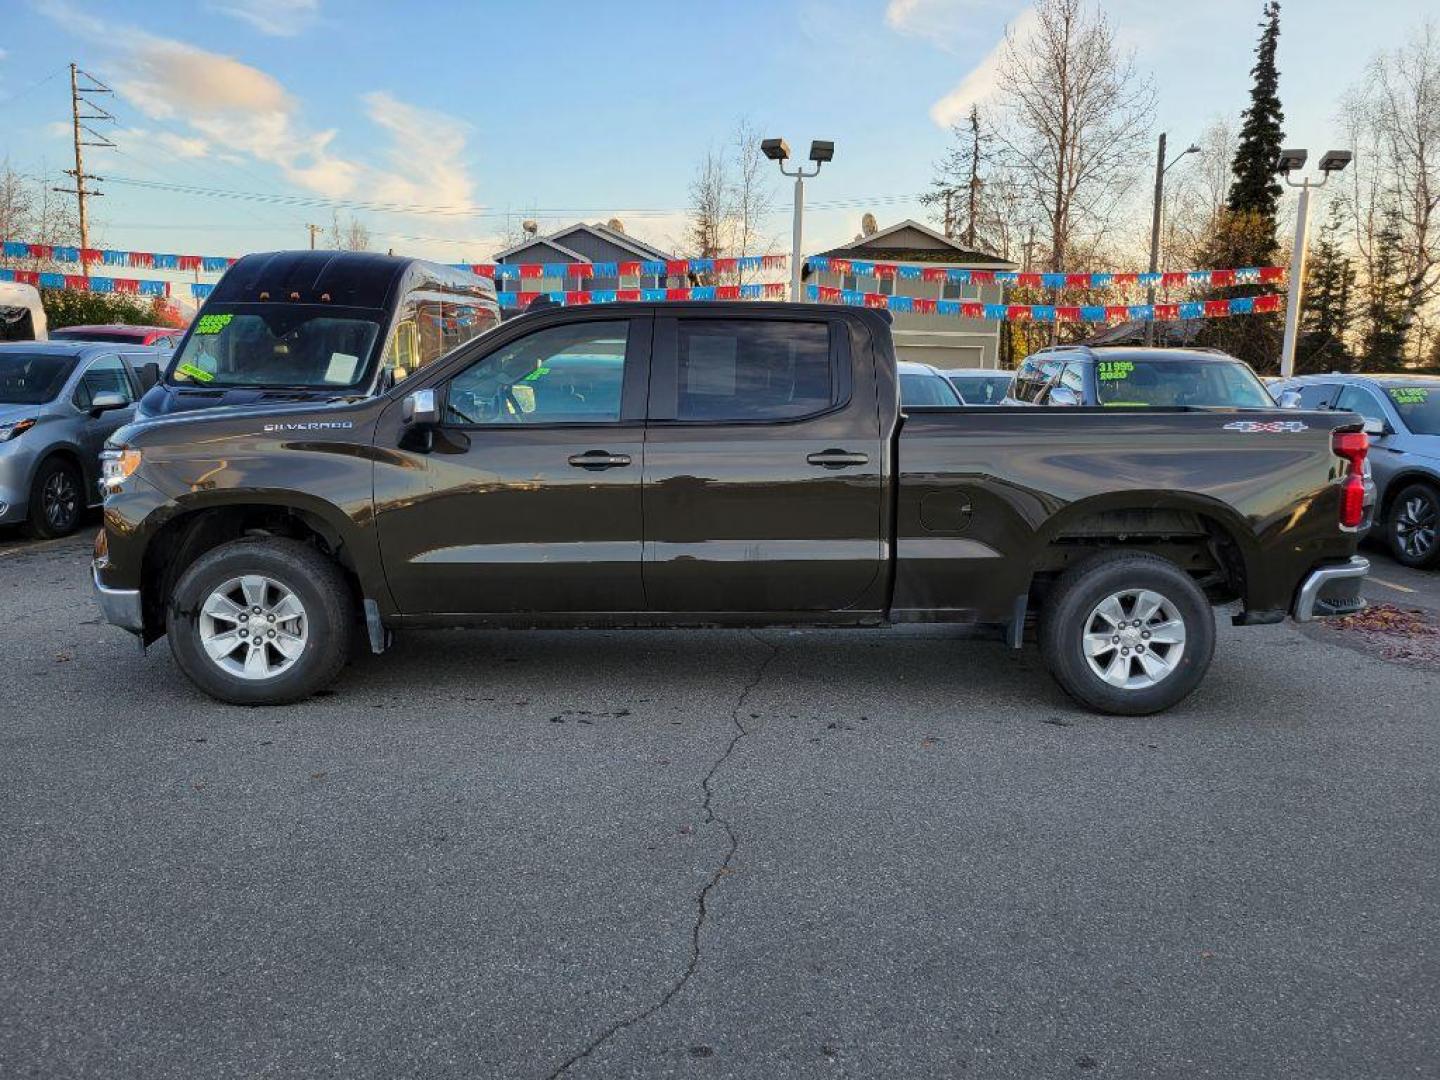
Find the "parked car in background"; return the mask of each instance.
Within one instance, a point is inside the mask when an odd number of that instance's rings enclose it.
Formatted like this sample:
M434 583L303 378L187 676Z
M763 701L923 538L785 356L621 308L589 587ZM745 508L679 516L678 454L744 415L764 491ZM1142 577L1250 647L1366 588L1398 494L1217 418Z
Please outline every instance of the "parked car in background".
M1072 346L1055 346L1029 355L1017 370L1010 403L1057 406L1274 409L1275 400L1252 370L1241 361L1217 350L1196 349Z
M161 347L173 350L185 331L180 328L123 324L99 324L70 326L50 331L50 340L81 341Z
M1348 411L1363 416L1371 441L1369 458L1377 488L1378 508L1376 522L1397 561L1420 568L1440 566L1440 450L1440 377L1402 374L1362 375L1332 373L1286 379L1273 389L1284 404L1300 409Z
M902 408L960 406L966 404L962 397L940 371L924 363L905 361L899 361L897 367Z
M134 418L135 404L144 388L144 378L153 378L167 353L161 349L76 342L0 343L0 524L28 522L35 535L49 538L74 532L86 507L100 501L98 456L108 435Z
M1004 402L1011 390L1015 376L1015 372L981 368L969 369L948 369L941 372L960 395L965 404L971 406L997 406Z
M263 405L283 400L316 402L380 393L451 350L501 323L494 282L464 270L416 259L376 253L303 250L250 254L231 266L197 313L160 381L142 398L140 414L147 417L221 406Z

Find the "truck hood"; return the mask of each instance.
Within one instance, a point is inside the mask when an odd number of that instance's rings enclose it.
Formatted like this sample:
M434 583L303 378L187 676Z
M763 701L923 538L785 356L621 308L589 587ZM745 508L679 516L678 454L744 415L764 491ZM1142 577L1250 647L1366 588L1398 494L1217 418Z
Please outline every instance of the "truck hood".
M212 408L137 420L118 429L107 439L107 447L127 446L150 449L213 448L216 443L229 439L296 436L351 438L361 429L369 428L380 409L376 399L347 400L325 404L291 402L264 407L236 408Z

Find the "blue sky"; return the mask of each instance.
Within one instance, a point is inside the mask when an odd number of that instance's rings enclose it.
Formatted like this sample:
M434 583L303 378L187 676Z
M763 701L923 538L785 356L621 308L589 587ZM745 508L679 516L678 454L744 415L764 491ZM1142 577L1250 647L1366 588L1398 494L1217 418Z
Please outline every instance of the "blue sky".
M492 255L506 215L539 217L545 227L618 215L640 236L667 247L682 235L687 188L700 155L724 143L740 118L801 148L817 137L836 141L836 159L808 189L810 250L847 239L867 208L883 223L922 213L907 197L924 190L947 140L943 102L959 88L984 92L990 56L1005 28L1029 6L1012 0L727 0L723 3L569 2L458 0L446 5L381 3L376 0L70 0L60 3L7 1L0 55L0 155L25 172L66 168L69 152L67 63L73 59L115 88L121 152L93 150L87 166L104 176L284 195L378 201L414 208L410 213L360 214L379 245L458 262ZM1182 146L1218 114L1236 118L1245 104L1261 0L1110 0L1105 10L1159 90L1157 121ZM1289 141L1316 151L1340 142L1334 116L1338 97L1376 50L1392 46L1427 10L1415 0L1286 0L1279 58ZM306 221L329 223L331 210L210 198L148 190L116 181L96 203L96 241L109 246L209 254L304 245ZM789 246L789 187L776 182L777 211L769 225L779 250Z

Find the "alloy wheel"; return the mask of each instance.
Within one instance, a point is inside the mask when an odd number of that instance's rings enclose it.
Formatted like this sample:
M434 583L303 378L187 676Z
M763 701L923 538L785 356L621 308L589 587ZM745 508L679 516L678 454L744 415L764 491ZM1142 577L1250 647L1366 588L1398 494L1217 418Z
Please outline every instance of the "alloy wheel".
M244 575L227 581L211 592L201 608L198 621L200 642L207 656L227 673L244 679L259 680L274 678L291 668L303 653L308 639L308 619L303 605L294 592L281 582L263 575Z
M1185 624L1175 604L1160 593L1146 589L1131 589L1110 594L1096 605L1085 622L1082 632L1083 651L1092 672L1109 685L1128 690L1146 689L1160 683L1174 673L1184 652L1186 640Z
M46 521L55 532L66 532L74 525L79 513L79 492L73 476L66 468L58 468L46 479L42 491L42 503Z
M1422 492L1417 492L1395 508L1393 528L1398 546L1410 558L1423 559L1431 553L1437 541L1437 528L1440 524L1440 507L1433 498Z

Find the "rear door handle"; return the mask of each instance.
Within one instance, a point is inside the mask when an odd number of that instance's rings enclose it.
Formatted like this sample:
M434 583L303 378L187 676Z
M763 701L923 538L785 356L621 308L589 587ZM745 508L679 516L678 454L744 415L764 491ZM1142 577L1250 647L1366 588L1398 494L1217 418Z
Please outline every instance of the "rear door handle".
M569 456L568 461L571 466L582 468L592 471L597 471L630 465L632 460L630 456L625 454L614 454L601 450L593 450L580 454Z
M868 455L861 453L853 453L838 449L828 449L824 451L809 454L806 459L809 464L832 469L868 465Z

